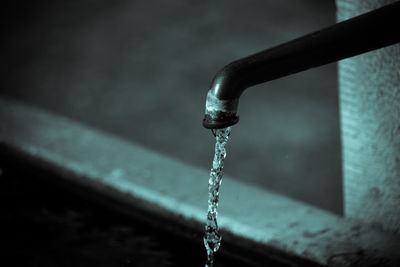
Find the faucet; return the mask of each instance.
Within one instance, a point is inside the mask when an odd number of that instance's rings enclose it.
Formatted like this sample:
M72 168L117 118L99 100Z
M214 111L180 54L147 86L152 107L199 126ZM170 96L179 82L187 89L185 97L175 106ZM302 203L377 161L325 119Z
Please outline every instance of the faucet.
M235 61L222 68L215 76L207 93L205 115L203 121L203 127L211 129L219 129L234 125L240 120L237 114L240 95L249 87L312 68L320 66L400 42L400 34L398 30L400 23L400 0L394 3L312 33L277 46Z

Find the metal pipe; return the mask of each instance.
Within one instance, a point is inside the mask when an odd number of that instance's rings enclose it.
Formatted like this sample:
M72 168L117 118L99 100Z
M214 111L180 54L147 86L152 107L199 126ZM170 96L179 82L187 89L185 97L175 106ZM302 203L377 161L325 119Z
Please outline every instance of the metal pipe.
M205 116L203 120L203 126L211 129L222 128L236 124L240 118L236 115L240 96L245 89L252 86L312 68L331 63L346 58L394 44L400 42L400 34L398 28L400 24L400 1L394 3L334 25L280 45L232 62L221 69L214 78L207 95Z

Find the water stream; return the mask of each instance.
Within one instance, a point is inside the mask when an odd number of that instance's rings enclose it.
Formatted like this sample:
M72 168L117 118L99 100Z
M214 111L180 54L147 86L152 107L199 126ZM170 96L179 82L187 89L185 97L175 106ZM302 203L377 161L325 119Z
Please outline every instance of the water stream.
M226 156L226 151L225 147L228 141L231 130L231 126L227 128L212 130L216 138L215 152L208 185L209 195L208 201L208 205L207 220L205 228L204 243L207 253L206 267L212 267L214 260L214 255L218 250L220 246L221 242L221 234L220 236L217 220L217 210L219 199L219 191L222 179L223 174L224 160Z

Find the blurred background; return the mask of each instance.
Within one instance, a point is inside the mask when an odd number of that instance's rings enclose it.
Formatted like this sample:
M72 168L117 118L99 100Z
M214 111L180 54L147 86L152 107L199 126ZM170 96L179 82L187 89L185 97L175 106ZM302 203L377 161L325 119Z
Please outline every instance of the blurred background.
M206 93L213 77L220 68L232 61L335 23L335 5L333 0L309 0L271 1L251 0L155 1L101 0L63 1L38 0L34 1L9 1L2 8L1 96L18 100L70 118L112 134L188 164L207 169L211 166L215 140L211 132L202 127ZM240 121L233 129L224 172L232 177L288 196L336 213L342 214L341 161L336 63L249 88L242 97L239 109ZM207 186L208 177L204 177L204 186Z

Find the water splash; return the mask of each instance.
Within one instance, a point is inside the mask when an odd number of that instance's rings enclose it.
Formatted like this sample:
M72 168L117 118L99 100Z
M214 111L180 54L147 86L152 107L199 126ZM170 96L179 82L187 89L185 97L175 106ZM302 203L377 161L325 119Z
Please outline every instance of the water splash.
M208 185L209 192L208 205L207 220L205 228L205 235L203 239L205 247L207 251L207 256L206 267L212 267L214 260L214 255L218 250L220 246L222 237L219 233L219 230L217 220L217 210L219 198L219 190L221 183L223 174L224 160L226 156L226 151L225 147L228 141L231 130L231 126L227 128L212 130L216 138L215 152Z

